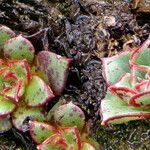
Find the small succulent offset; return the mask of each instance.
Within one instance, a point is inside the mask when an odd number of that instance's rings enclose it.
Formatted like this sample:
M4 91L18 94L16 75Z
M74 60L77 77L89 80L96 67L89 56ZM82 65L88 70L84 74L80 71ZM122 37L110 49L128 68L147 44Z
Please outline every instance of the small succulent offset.
M106 80L108 86L107 93L104 99L102 100L101 105L100 113L102 117L102 121L101 123L102 125L113 124L118 124L130 121L135 120L146 118L150 118L150 38L149 38L138 48L134 50L125 51L115 56L108 58L104 58L102 59L104 76Z
M21 131L25 131L29 129L32 139L38 144L37 149L42 150L54 150L97 150L90 144L93 139L88 139L80 136L86 123L85 120L85 116L82 110L71 102L66 104L62 103L63 101L60 99L48 113L45 108L46 104L51 102L55 96L60 96L63 91L65 87L66 82L69 70L69 66L72 60L61 56L51 52L43 50L36 54L32 43L21 35L17 36L11 29L5 26L0 26L0 133L5 132L14 127ZM27 123L27 118L29 120ZM50 122L53 126L49 124Z

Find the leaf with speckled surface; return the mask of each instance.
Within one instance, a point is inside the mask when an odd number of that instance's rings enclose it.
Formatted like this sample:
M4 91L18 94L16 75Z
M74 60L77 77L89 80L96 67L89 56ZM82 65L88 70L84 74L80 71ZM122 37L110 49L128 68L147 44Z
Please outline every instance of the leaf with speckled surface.
M11 38L15 37L15 35L14 31L13 31L9 28L5 26L1 26L0 29L0 52L2 50L5 43L7 41Z
M51 99L55 96L54 95L52 91L48 85L39 77L37 76L33 76L30 83L29 84L26 89L25 96L25 100L28 106L37 107L43 106L43 105L51 100L53 100Z
M82 130L85 124L85 116L83 112L79 107L75 105L71 102L67 104L65 104L63 105L58 107L54 112L54 119L55 123L63 127L77 126L79 130Z
M15 112L12 113L12 120L13 124L18 130L23 131L24 131L24 125L23 127L24 121L28 118L32 119L30 120L44 121L46 120L44 108L35 108L26 106L26 104L22 101L20 101L18 105L18 107Z
M18 59L16 60L26 59L30 65L32 62L34 57L34 53L35 51L33 46L30 41L26 39L20 35L14 38L12 38L5 43L4 46L4 54L5 58L10 59Z
M32 138L34 141L35 142L38 144L39 144L45 141L46 139L55 134L58 133L56 128L48 124L41 122L33 121L29 121L29 126L30 134Z
M49 83L51 87L54 92L55 95L60 95L64 89L65 87L66 82L69 71L69 66L71 62L71 59L68 59L54 53L47 51L40 51L42 52L38 53L37 57L39 68L43 71L44 71L48 78L49 82Z

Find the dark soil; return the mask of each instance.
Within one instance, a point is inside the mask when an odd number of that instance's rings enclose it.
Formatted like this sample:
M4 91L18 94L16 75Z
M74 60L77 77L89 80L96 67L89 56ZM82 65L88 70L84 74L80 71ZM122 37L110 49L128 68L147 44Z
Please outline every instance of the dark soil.
M150 126L149 121L144 121L133 122L125 124L105 127L100 126L100 121L99 108L102 98L104 98L106 91L106 85L102 75L102 64L99 58L111 56L124 49L125 50L138 47L142 42L146 40L150 33L150 11L148 11L148 1L136 5L129 0L64 0L51 0L47 1L41 0L0 0L0 23L8 26L17 32L21 32L37 47L37 51L47 49L67 57L73 58L74 62L70 69L69 79L63 96L65 97L67 101L72 101L83 109L89 121L90 128L92 128L91 135L101 144L104 149L124 150L124 149L128 150L132 149L139 150L145 150L150 149ZM14 150L18 148L28 150L36 149L28 136L12 130L8 134L0 135L0 145L5 146L0 149L1 150L13 149ZM5 142L4 144L1 137L9 137L10 133L17 138L16 139L8 138L13 143ZM22 145L15 145L19 140ZM15 147L10 147L11 144Z

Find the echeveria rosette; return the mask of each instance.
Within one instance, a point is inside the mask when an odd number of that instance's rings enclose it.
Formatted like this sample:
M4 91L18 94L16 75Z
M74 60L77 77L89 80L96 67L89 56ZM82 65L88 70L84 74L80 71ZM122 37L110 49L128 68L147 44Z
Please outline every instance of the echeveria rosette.
M83 141L82 137L77 127L76 126L68 127L63 127L59 126L55 127L49 124L41 122L33 121L29 121L29 128L32 139L38 144L37 149L40 150L44 150L49 149L49 150L53 149L60 150L96 150L96 148L89 143L85 141Z
M6 124L8 128L0 128L0 132L9 130L12 124L18 129L22 131L26 130L23 125L25 120L28 119L40 121L46 121L47 119L45 110L44 105L49 102L55 97L54 92L59 93L63 91L67 79L67 75L69 70L69 66L71 59L64 58L54 53L50 52L46 52L47 57L41 53L39 54L44 60L39 59L41 64L37 63L39 57L35 54L35 50L31 42L25 38L21 35L15 37L15 33L12 30L4 26L0 26L0 48L1 52L0 67L0 124ZM47 63L45 65L49 67L48 73L41 68L45 68L43 63L48 59ZM53 81L53 86L49 83L51 76L55 80L59 81ZM51 65L51 59L53 63ZM54 70L54 73L52 71L50 70ZM57 85L59 83L59 88ZM52 87L57 87L57 89ZM56 69L57 73L55 73ZM59 74L59 70L61 71ZM59 59L59 61L56 60Z
M33 140L37 145L37 149L40 150L53 149L64 150L94 150L99 149L99 144L89 137L87 132L85 132L85 125L86 121L85 118L83 111L77 106L71 102L66 104L62 103L62 101L59 101L59 102L55 104L51 110L49 111L47 119L48 123L44 123L39 121L34 121L30 120L29 123L29 128L30 134Z
M0 125L3 126L5 123L5 127L1 127L0 128L0 132L4 132L9 130L13 126L21 131L25 131L29 128L32 139L38 144L37 149L42 150L46 149L79 150L96 150L90 143L88 139L87 143L84 137L84 141L81 140L80 133L84 130L85 124L85 116L82 110L71 102L67 104L61 103L63 101L59 101L49 112L46 112L45 105L53 99L55 95L60 95L63 91L66 83L69 70L69 66L72 60L48 51L42 51L35 55L35 50L31 42L25 38L21 35L15 37L11 35L1 42L2 54L2 59L0 59ZM53 123L53 126L47 123L49 122ZM9 36L6 34L2 33L2 35ZM11 31L8 27L7 31Z
M104 76L107 82L108 87L106 97L102 100L101 104L100 113L102 117L102 121L101 123L102 125L106 125L110 123L113 124L117 124L127 122L132 120L136 120L144 118L150 118L150 39L149 37L140 47L135 50L131 50L123 52L112 57L107 58L103 58L102 60L104 68L103 69Z

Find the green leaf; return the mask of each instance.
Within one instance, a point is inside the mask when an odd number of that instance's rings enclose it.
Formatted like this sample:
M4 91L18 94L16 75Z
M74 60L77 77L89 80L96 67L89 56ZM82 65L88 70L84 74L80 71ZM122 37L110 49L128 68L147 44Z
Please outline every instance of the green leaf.
M129 104L134 106L141 107L146 107L144 108L149 107L150 109L150 91L144 91L146 92L142 92L133 96L129 101Z
M122 77L121 77L119 81L114 84L116 87L121 87L128 88L132 88L131 81L131 74L129 73L124 74Z
M9 120L6 116L5 118L0 118L0 133L6 132L7 131L11 129L12 128L12 124L10 120L10 118Z
M50 101L54 96L52 90L50 88L42 79L37 76L33 76L31 82L30 80L30 84L27 86L25 94L25 101L26 101L28 106L37 107L42 106L46 103Z
M37 57L39 68L43 71L44 71L48 78L49 82L50 85L52 89L56 95L60 95L65 87L66 82L68 75L69 69L69 65L71 61L71 59L69 59L62 57L61 56L51 52L47 51L40 51L42 52L38 53Z
M25 88L24 82L23 79L19 79L21 80L18 80L16 84L14 85L15 86L11 85L11 89L8 90L3 92L3 96L7 97L8 99L15 100L17 103L19 101L20 97L24 94Z
M84 142L83 141L81 150L96 150L91 144Z
M22 100L20 103L19 101L18 107L15 112L13 112L12 116L12 120L13 124L18 130L22 131L26 130L26 124L24 127L24 122L27 118L31 120L41 121L45 121L46 119L45 115L44 108L34 108L26 106L26 105Z
M51 108L47 115L47 121L54 122L54 113L57 108L62 105L65 104L65 100L60 98L58 102L52 107L52 110Z
M20 79L21 78L22 80L23 78L26 83L27 85L30 81L31 77L30 70L30 68L27 61L25 59L23 60L13 60L8 62L8 65L10 69L15 75L16 77Z
M120 99L120 98L113 94L109 92L108 91L106 97L102 100L101 105L100 111L102 119L101 125L114 124L118 124L130 121L135 120L146 118L150 118L150 109L139 108L131 106L126 103Z
M33 46L30 41L29 41L20 35L16 37L9 40L7 40L9 41L5 43L4 48L4 54L5 58L10 59L15 59L19 60L26 59L30 65L32 62L34 57L34 53L35 51Z
M148 80L143 80L142 82L138 83L134 86L134 89L139 93L146 91L149 91L150 89L150 81Z
M129 63L129 59L131 55L131 51L126 51L124 52L123 52L115 56L107 58L103 58L102 60L103 64L103 72L105 77L108 84L113 84L119 80L125 73L129 73L130 71Z
M70 146L73 147L73 150L80 150L81 148L81 142L80 135L79 131L77 127L68 127L64 128L61 128L61 131L60 132L63 138L65 139L68 146L69 148Z
M33 121L29 121L29 126L30 134L32 138L34 141L35 142L39 144L46 140L47 138L57 133L58 133L57 129L54 127L48 124L41 122Z
M148 39L147 39L139 49L138 49L132 54L131 61L133 61L134 64L139 65L146 66L150 66L150 38Z
M141 47L134 51L132 55L131 54L130 63L131 69L133 73L134 76L142 78L145 78L145 75L148 74L146 73L150 71L150 38L146 40Z
M0 29L0 52L2 50L5 43L7 41L11 38L13 38L15 35L15 33L9 28L5 26L1 26Z
M7 116L9 114L10 114L15 110L16 106L14 102L8 99L7 99L2 96L0 96L0 117Z
M67 147L66 140L62 138L59 134L56 134L50 137L41 144L37 146L37 149L40 150L67 150Z
M65 104L57 108L54 113L54 119L55 123L63 127L66 127L77 126L79 130L82 130L85 124L85 116L83 112L79 107L75 105L71 102L67 104Z
M130 73L126 73L126 74L122 76L120 80L117 82L115 83L117 84L111 85L109 86L108 89L117 95L123 100L126 102L135 94L137 94L137 92L132 88L131 81L131 77Z

